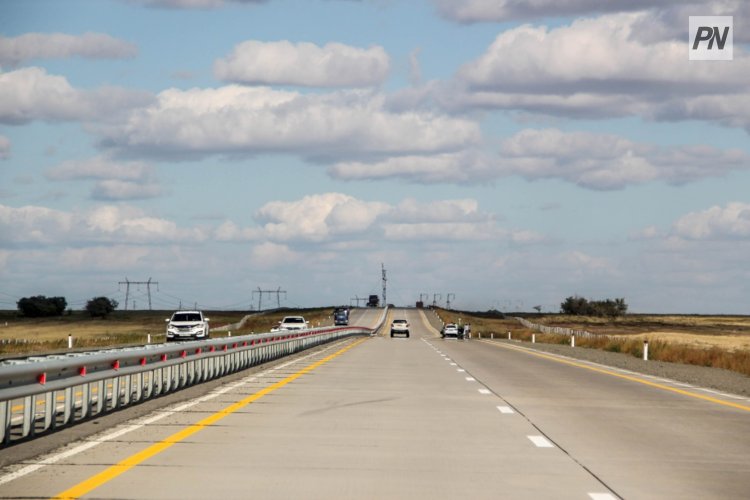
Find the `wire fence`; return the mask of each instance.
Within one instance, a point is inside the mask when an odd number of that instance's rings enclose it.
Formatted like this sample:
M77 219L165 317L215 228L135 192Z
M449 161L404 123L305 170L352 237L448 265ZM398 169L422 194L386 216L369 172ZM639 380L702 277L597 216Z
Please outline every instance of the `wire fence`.
M565 327L554 327L533 323L521 317L514 317L514 319L520 322L525 327L542 333L563 335L581 337L591 337L595 336L604 337L609 337L612 335L604 334L594 334L588 331L584 330L573 329Z

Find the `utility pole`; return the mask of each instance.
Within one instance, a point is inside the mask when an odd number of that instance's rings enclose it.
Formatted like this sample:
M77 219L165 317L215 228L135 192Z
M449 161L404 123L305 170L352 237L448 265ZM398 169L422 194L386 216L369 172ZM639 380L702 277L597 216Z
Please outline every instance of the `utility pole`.
M144 285L147 287L148 302L149 306L149 310L152 310L151 291L151 285L156 285L158 291L159 282L153 282L151 277L146 281L131 281L126 277L125 281L118 282L118 290L120 285L126 285L125 311L129 310L128 309L128 305L130 292L130 284L137 286ZM135 309L135 300L133 304L133 309Z
M440 294L433 294L433 301L432 306L435 307L437 306L437 300L442 299L442 295Z
M277 307L280 308L280 296L282 293L286 296L287 292L279 287L275 290L262 290L259 286L257 290L253 290L252 294L253 298L257 292L258 296L258 312L262 311L262 298L264 294L268 295L269 297L275 294L277 298Z
M429 300L429 294L427 293L420 293L419 300L420 302L424 303L425 299L428 300Z
M455 293L448 293L447 296L447 305L446 307L449 311L451 308L451 300L452 298L455 299Z
M383 263L381 263L382 277L382 288L383 306L387 308L386 287L387 283L386 270Z

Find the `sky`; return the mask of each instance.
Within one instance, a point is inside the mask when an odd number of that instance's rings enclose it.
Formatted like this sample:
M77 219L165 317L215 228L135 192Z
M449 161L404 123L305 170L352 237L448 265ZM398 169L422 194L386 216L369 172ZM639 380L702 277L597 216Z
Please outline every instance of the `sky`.
M92 297L107 296L125 305L125 282L151 281L152 308L244 309L276 307L276 294L258 294L258 290L283 290L281 306L307 307L354 303L353 298L381 293L381 264L386 268L388 303L411 306L419 299L464 310L557 311L565 297L624 298L634 313L750 314L750 4L741 0L360 0L3 0L0 4L0 309L14 309L19 298L37 295L64 296L72 308L81 310ZM689 61L688 17L698 15L733 16L734 58L730 61ZM148 286L130 285L129 309L148 308Z

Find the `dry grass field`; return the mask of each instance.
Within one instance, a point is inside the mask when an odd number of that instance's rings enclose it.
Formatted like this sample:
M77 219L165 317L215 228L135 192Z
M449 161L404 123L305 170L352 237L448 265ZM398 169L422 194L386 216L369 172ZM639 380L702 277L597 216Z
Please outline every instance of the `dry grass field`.
M640 358L643 354L643 340L649 341L649 358L656 360L722 368L750 375L750 317L740 316L648 315L629 315L617 319L555 315L540 315L525 318L533 323L588 331L594 335L590 337L581 337L576 340L576 346L626 353ZM568 344L570 337L565 335L542 334L526 328L513 318L484 318L452 311L436 310L444 322L471 322L473 333L504 338L510 331L513 339L530 341L531 335L536 333L536 342Z
M150 333L152 343L165 342L166 319L170 317L172 311L117 311L105 319L93 318L79 311L62 317L33 319L17 317L15 311L0 313L0 356L14 356L43 353L63 350L67 348L68 336L73 336L74 349L114 347L128 345L145 344ZM268 332L274 326L286 315L303 315L312 326L331 325L332 309L328 308L278 311L253 315L246 321L242 328L230 330L233 335ZM241 312L210 312L205 313L210 319L213 339L229 335L228 331L216 331L218 327L239 323L247 313Z

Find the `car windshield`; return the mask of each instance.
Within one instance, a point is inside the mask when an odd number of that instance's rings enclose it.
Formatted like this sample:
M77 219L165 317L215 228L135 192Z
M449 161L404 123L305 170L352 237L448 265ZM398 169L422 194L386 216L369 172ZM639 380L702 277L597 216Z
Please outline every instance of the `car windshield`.
M178 313L173 315L172 321L180 322L195 321L201 321L201 316L197 313Z
M303 318L299 317L288 317L283 320L284 323L304 323L304 322Z
M394 323L406 323L406 320L400 319L402 320L396 319L398 320L394 320Z

